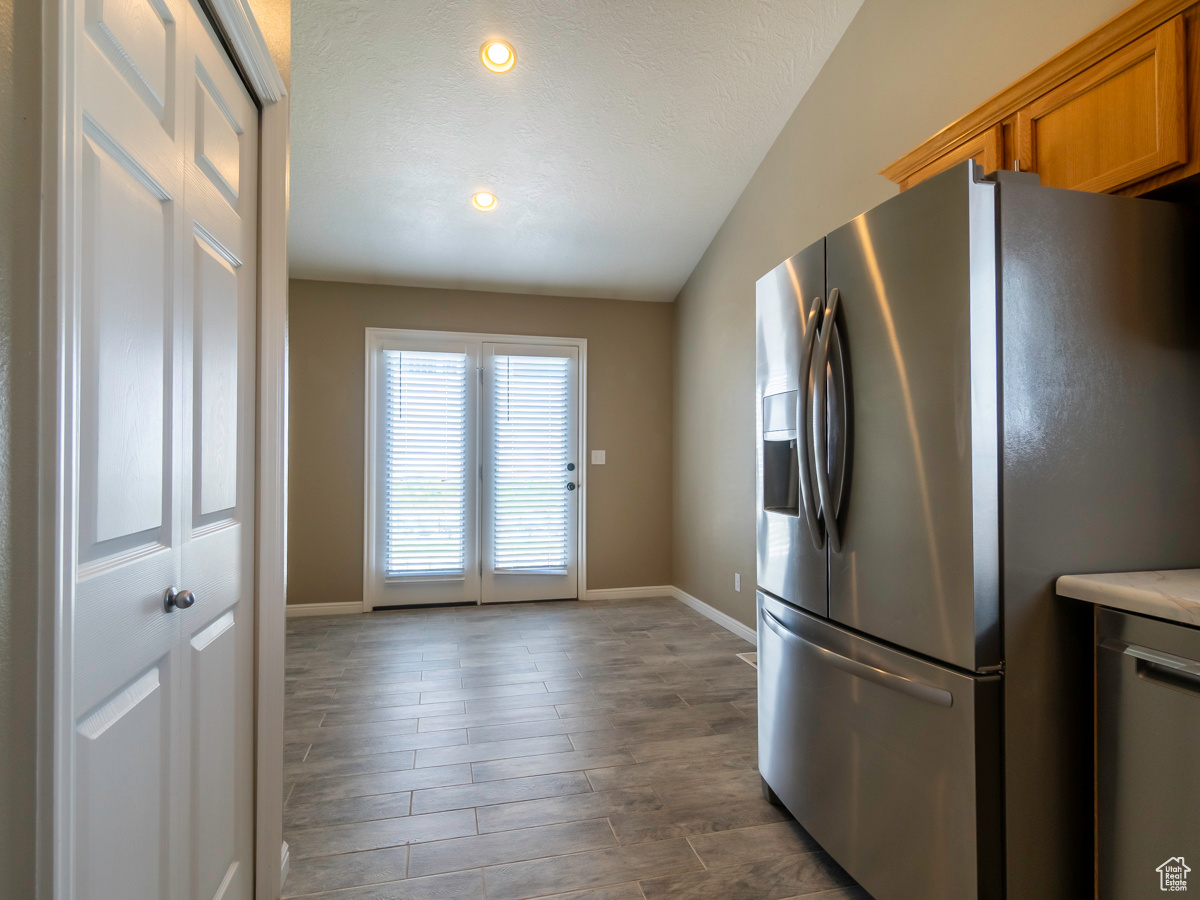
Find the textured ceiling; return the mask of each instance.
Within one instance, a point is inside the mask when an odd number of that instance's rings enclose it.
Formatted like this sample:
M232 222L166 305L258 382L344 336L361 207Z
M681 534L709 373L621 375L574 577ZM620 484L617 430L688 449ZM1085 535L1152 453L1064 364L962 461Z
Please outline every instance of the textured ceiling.
M296 277L666 301L673 299L860 5L862 0L459 0L293 0L291 266ZM516 46L517 65L505 75L490 74L478 61L479 46L487 37L502 37ZM482 214L471 207L470 195L485 188L499 197L497 210Z

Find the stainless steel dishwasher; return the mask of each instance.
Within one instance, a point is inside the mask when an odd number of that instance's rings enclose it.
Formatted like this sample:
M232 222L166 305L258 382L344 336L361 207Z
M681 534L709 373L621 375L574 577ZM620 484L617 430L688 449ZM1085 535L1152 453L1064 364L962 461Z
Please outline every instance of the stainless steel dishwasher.
M1200 629L1098 608L1096 665L1097 771L1097 871L1099 900L1118 900L1156 896L1164 892L1200 891Z

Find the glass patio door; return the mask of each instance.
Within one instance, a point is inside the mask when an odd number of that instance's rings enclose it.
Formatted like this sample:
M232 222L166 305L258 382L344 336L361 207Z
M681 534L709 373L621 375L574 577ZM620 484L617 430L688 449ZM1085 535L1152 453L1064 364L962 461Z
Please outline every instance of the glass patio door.
M482 487L482 602L577 598L579 478L578 419L578 348L569 346L487 343L483 344Z
M367 502L368 521L365 605L369 608L479 601L477 418L478 346L466 342L384 340L367 355L372 389L369 408Z
M370 329L368 351L365 608L474 602L565 599L578 597L580 484L579 477L579 347L568 345L500 343L447 334L445 339Z

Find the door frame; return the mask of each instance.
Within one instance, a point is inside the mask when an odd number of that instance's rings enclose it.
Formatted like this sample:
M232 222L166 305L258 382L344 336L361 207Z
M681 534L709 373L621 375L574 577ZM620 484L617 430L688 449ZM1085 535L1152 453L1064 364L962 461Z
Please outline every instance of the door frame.
M375 368L371 362L373 354L380 350L382 344L392 341L469 342L570 346L578 349L578 395L580 460L577 481L578 499L577 560L577 600L586 599L587 491L586 463L587 447L587 338L579 338L367 327L365 331L364 360L364 437L363 505L363 613L372 612L367 589L372 577L371 567L372 527L374 505L371 497L372 475L376 467L375 443L371 438L375 432L377 415ZM482 401L477 406L477 418L482 415ZM477 436L482 423L477 421L475 430ZM477 532L482 528L482 522L476 522Z
M36 871L38 900L73 900L71 844L73 797L72 647L74 640L74 579L78 502L73 489L78 411L80 273L76 264L80 234L80 199L74 190L81 145L73 87L78 59L75 16L82 15L82 0L54 0L42 6L42 87L43 117L41 171L38 403L38 707ZM287 242L289 138L289 96L248 0L201 0L260 110L259 160L257 389L255 583L255 900L278 900L288 860L282 825L286 508L287 291Z

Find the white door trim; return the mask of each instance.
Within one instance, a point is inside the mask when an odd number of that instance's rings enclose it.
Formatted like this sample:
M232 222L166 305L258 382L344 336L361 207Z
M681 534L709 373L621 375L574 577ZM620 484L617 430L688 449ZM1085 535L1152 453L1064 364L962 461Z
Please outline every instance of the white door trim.
M369 360L372 350L386 341L459 341L571 346L578 348L579 356L578 396L580 461L577 480L579 516L578 539L578 577L577 596L581 601L587 596L586 579L587 467L584 463L587 452L587 338L580 338L420 330L368 327L365 331L365 360ZM368 593L371 576L371 514L370 479L374 463L372 442L366 438L364 457L364 528L363 587L362 612L372 612ZM376 413L372 403L372 367L367 364L364 375L364 419L367 435L371 432Z
M283 841L283 766L285 673L287 444L288 188L290 159L289 96L283 92L273 104L264 102L261 114L259 243L260 261L257 471L258 491L256 557L256 620L257 624L256 695L256 820L255 895L258 900L278 900L288 864ZM268 54L266 60L277 78L278 74Z
M282 100L287 94L283 79L275 65L255 17L251 6L247 0L202 0L214 20L221 28L229 44L232 55L241 68L251 92L264 108ZM268 158L263 154L264 161Z
M78 502L73 489L73 448L77 430L79 389L77 369L80 277L74 258L81 231L73 174L81 143L73 88L77 68L76 19L83 6L76 0L54 0L43 6L42 81L43 110L42 163L39 409L38 642L38 771L37 900L72 900L70 844L73 739L71 658ZM289 143L288 95L247 0L206 0L209 10L262 109L260 129L259 298L256 584L256 898L277 900L281 892L284 658L285 603L287 231Z

